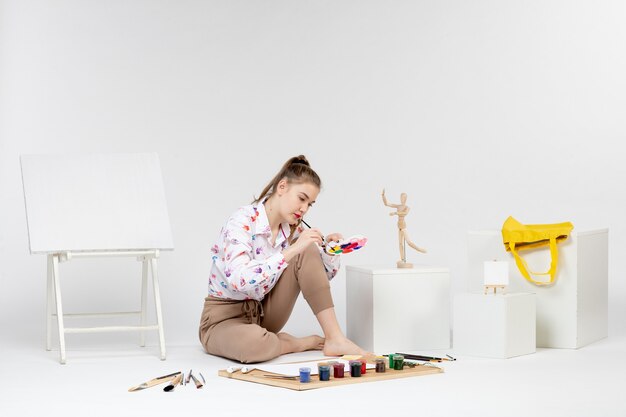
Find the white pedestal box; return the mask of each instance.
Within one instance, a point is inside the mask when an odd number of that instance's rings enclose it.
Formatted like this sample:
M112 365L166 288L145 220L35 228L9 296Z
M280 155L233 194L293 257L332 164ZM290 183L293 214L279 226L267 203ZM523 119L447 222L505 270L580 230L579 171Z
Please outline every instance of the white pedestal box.
M508 292L530 292L536 294L537 335L537 347L566 348L578 348L608 336L608 229L581 231L575 230L564 242L558 244L558 265L555 285L549 286L538 286L526 281L517 268L514 258L510 253L505 251L500 230L468 232L468 290L472 292L482 291L483 286L483 262L489 260L507 260L510 266ZM546 249L523 251L519 252L527 263L530 270L545 273L550 267L550 250Z
M368 267L346 266L346 299L347 337L366 350L381 354L396 352L422 350L445 349L450 348L450 317L449 268L417 266L411 269L400 269L392 267Z
M532 353L536 352L535 324L536 320L535 311L535 295L528 293L488 294L477 293L464 293L455 295L453 307L453 346L455 354L503 359Z

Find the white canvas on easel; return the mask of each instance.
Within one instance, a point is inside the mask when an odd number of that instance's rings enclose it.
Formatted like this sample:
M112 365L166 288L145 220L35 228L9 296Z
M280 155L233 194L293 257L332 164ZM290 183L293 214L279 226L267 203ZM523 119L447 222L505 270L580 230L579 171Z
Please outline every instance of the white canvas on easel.
M47 348L50 349L51 322L55 305L58 324L61 363L65 363L65 333L77 333L136 330L141 332L141 344L145 345L144 330L159 330L161 358L165 360L165 351L158 281L157 260L160 250L173 250L173 243L158 155L154 153L133 154L21 155L22 176L26 209L30 250L32 254L46 254L48 258L47 337ZM108 256L132 256L142 263L142 288L141 311L129 313L140 315L141 324L137 326L74 328L64 328L59 275L59 263L78 257L104 257ZM157 325L146 325L147 278L150 271L153 282L157 320ZM101 314L84 314L84 316L98 316Z
M509 262L505 261L484 261L484 286L505 286L509 285Z
M71 250L78 251L137 249L174 249L158 155L154 153L139 154L27 155L21 157L22 170L31 253L47 253Z
M503 292L509 283L509 262L493 260L495 261L484 261L484 290L485 294L491 289L495 295L498 288Z

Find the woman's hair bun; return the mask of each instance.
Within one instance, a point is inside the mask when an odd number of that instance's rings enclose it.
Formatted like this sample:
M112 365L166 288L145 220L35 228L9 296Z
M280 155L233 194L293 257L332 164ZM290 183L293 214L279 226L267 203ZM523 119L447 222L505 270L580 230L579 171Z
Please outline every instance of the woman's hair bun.
M310 165L308 161L304 155L300 155L292 158L291 157L290 163L293 164L297 163L302 164L307 166L311 166Z

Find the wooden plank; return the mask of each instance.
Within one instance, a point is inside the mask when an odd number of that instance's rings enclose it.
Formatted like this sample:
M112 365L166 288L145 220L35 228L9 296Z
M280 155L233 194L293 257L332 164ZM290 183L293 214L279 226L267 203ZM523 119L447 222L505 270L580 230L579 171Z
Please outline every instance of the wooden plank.
M402 370L387 369L385 373L377 373L372 370L368 370L368 372L360 377L351 377L347 372L344 378L337 379L333 378L331 369L331 377L329 381L319 381L317 375L312 375L310 383L300 383L298 378L293 380L267 377L263 375L272 375L265 371L255 369L250 372L245 374L238 372L230 374L225 370L219 370L217 375L222 377L267 385L301 391L334 386L394 379L420 376L443 373L443 369L435 366L425 365L418 365L413 368L406 367ZM279 377L281 375L273 374Z

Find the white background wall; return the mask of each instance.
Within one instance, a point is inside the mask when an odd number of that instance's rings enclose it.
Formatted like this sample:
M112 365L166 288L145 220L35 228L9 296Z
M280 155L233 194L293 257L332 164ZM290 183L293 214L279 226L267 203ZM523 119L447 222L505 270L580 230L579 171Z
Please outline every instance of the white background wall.
M253 199L289 156L304 153L326 183L309 220L326 232L361 233L371 238L366 250L344 257L344 264L393 264L397 258L395 221L381 202L380 191L385 186L392 202L403 192L409 195L408 231L416 243L429 249L428 255L409 253L412 262L451 267L453 293L464 290L467 229L498 229L510 213L526 223L572 221L577 228L610 227L610 335L624 334L626 282L620 260L626 248L623 146L626 108L626 4L622 1L319 1L0 1L0 326L3 343L44 343L45 258L29 253L18 155L30 153L157 151L160 155L176 250L161 257L162 296L168 344L195 344L209 266L209 248L230 212ZM138 305L139 267L132 261L106 262L82 261L62 265L65 310L135 309ZM305 304L300 303L287 328L298 336L319 331ZM340 322L345 323L345 277L342 271L333 285ZM68 346L91 343L93 336L71 337Z

